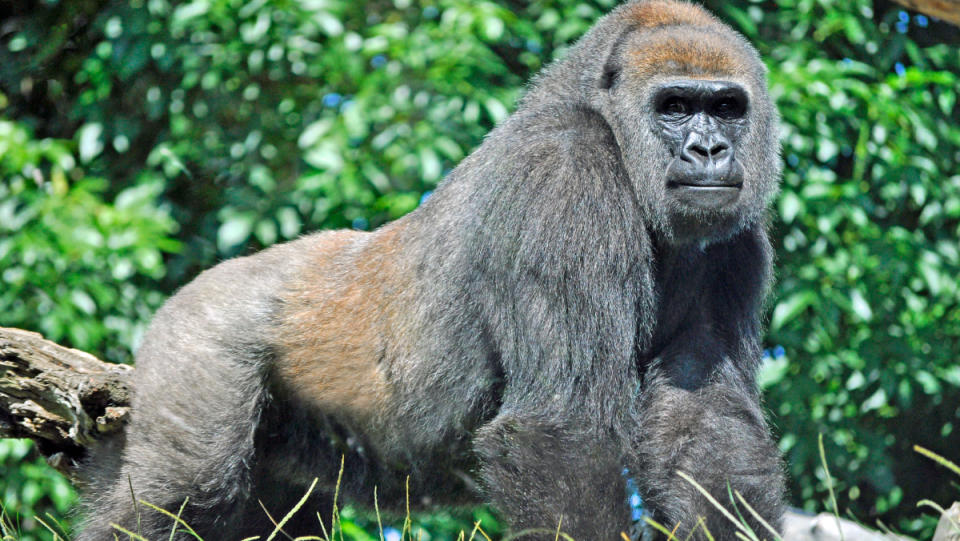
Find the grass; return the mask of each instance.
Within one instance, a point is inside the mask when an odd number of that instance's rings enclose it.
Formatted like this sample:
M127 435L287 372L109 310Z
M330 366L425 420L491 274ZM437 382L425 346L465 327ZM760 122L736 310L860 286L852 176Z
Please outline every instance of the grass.
M760 535L752 529L740 511L740 506L764 528L772 536L770 541L783 541L782 535L760 516L738 491L728 489L732 510L728 509L694 479L684 472L677 472L680 476L698 491L728 520L737 528L735 534L740 541L765 541L766 537ZM836 521L840 541L844 541L844 530L834 490L834 483L828 464L821 434L819 438L818 445L831 507L830 511ZM675 535L679 525L674 526L672 530L646 516L645 521L652 528L667 536L667 541L688 541L698 529L702 529L705 537L713 541L713 537L701 519L682 540ZM914 450L960 476L960 466L953 462L919 445L915 445ZM942 517L947 516L952 531L960 535L960 523L949 517L943 507L929 500L922 500L916 505L934 509ZM878 523L878 527L883 533L906 537L893 532L882 523ZM622 535L626 541L630 541L627 535ZM863 525L854 520L858 524Z
M334 491L330 525L325 524L319 512L316 513L319 535L293 537L282 529L297 513L301 512L319 483L316 477L301 498L284 516L277 520L272 516L264 505L260 502L262 510L275 527L268 535L248 537L240 541L272 541L280 539L292 541L376 541L377 538L368 533L366 529L349 519L344 520L344 510L339 506L340 491L345 463L342 459ZM399 541L425 541L431 538L422 528L415 528L410 506L408 477L406 487L406 500L404 519L400 530L384 528L376 488L374 490L374 512L379 541L395 541L386 539L386 534L392 531L399 532ZM144 507L167 516L173 521L169 537L170 541L179 533L186 533L198 541L205 541L181 516L187 502L185 500L176 514L143 500L135 502L139 509ZM468 534L462 528L457 534L457 541L492 541L491 537L481 526L481 520L476 520ZM112 524L118 534L116 540L127 539L134 541L162 541L155 539L147 539L139 533L127 529L117 524ZM563 534L558 534L558 538L564 538Z
M366 515L350 507L342 508L338 505L344 465L342 461L335 487L329 527L316 512L319 535L293 537L282 529L295 514L300 513L319 483L318 478L314 480L298 502L279 520L274 519L262 504L263 511L275 526L267 536L246 537L243 541L428 541L437 537L435 528L418 527L410 510L409 478L407 482L405 512L400 530L384 525L375 488L373 513ZM739 541L783 541L782 535L771 525L765 521L739 492L728 487L728 503L724 505L693 478L684 472L676 473L692 486L736 528L735 534ZM479 519L475 514L470 527L456 529L464 523L450 517L441 529L456 537L456 541L492 541L493 537L481 525L484 520L491 522L494 532L500 528L492 514ZM146 501L140 500L134 503L139 513L142 508L168 516L173 522L168 540L172 541L178 532L184 532L198 541L205 541L181 517L188 502L184 501L176 513L161 508ZM669 528L648 517L644 517L647 526L667 537L668 541L689 541L698 530L710 541L715 539L702 519L681 539L677 534L679 524ZM819 442L819 451L829 497L830 511L836 521L841 541L843 537L842 521L821 435ZM22 537L11 517L0 508L0 541L19 541ZM68 528L48 514L48 521L35 517L36 521L49 531L54 541L65 541L69 539ZM914 450L960 477L960 466L953 462L921 446L914 446ZM150 541L165 541L160 539L147 539L138 533L114 524L117 540ZM921 508L929 508L943 516L947 513L941 505L929 500L921 500L917 505ZM556 541L574 541L563 531L561 522L551 533ZM503 541L519 538L531 533L547 533L547 530L526 530L499 538ZM950 519L949 526L960 535L960 522ZM750 525L747 516L760 526L762 531L755 531ZM877 526L885 533L894 533L880 522ZM621 533L622 541L631 541L627 533ZM377 535L370 534L368 530L374 530Z

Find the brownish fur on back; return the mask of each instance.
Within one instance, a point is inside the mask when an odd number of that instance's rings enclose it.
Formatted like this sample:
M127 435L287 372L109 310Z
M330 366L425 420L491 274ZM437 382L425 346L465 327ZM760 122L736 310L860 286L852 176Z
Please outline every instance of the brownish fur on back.
M308 250L297 279L285 292L279 348L284 361L277 364L277 376L291 392L301 400L327 413L344 415L355 421L366 421L381 408L389 393L381 362L389 347L395 326L393 304L388 300L396 294L399 279L396 267L395 247L397 227L387 227L376 232L340 231L323 233L305 246Z

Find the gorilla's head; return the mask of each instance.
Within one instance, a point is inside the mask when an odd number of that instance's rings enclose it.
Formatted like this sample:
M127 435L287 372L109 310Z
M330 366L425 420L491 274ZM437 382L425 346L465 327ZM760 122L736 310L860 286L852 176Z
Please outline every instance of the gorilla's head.
M777 189L780 175L779 147L776 133L778 116L766 90L766 70L755 50L741 36L700 8L689 3L664 0L631 2L612 13L594 32L610 24L623 29L613 40L606 40L606 57L590 80L593 105L606 118L617 140L623 160L648 223L659 236L674 244L720 240L764 219L767 205Z

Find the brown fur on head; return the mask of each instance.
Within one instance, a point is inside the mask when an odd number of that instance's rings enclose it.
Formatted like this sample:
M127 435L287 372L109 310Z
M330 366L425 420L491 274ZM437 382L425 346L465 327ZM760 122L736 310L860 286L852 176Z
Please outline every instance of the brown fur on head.
M700 7L692 3L669 0L634 1L626 7L624 13L625 18L630 22L645 28L679 25L706 26L722 26L721 22Z
M597 40L596 52L606 40L606 55L601 58L585 56L577 59L584 71L591 70L592 77L583 76L584 86L592 99L590 105L602 114L615 136L626 169L645 213L645 220L663 239L680 244L719 241L762 222L770 199L776 193L780 174L779 150L776 137L777 114L766 89L766 69L754 48L741 35L695 4L674 0L642 0L622 5L583 39L587 42ZM665 125L660 107L664 89L684 87L690 89L698 86L702 89L694 101L711 117L695 125L679 118L673 125L678 132L665 139ZM693 139L718 141L718 136L724 143L710 143L708 148L729 148L730 167L721 170L705 164L702 170L692 171L691 148L699 148ZM690 205L688 196L707 185L720 182L740 191L721 204L718 199L708 202L703 189L694 197L700 202ZM737 118L719 119L710 112L713 103L732 92L739 95ZM716 89L711 96L704 93L707 87ZM687 171L683 180L674 172Z
M689 28L674 28L668 27L652 31L644 41L643 49L629 52L628 67L632 73L641 78L648 78L657 75L675 75L693 78L728 78L742 72L749 61L739 50L731 48L729 38L718 33L713 29L705 29L700 33L692 36Z
M634 42L628 55L628 63L634 76L642 77L676 75L694 78L722 78L736 76L748 76L748 71L757 64L758 59L749 44L714 16L699 6L688 2L676 0L638 0L623 6L620 16L632 29L639 30L643 38Z

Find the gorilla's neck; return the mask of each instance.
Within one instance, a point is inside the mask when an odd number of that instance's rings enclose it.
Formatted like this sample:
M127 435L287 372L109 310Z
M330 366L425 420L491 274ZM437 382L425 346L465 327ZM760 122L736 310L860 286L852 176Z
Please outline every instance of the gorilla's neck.
M652 361L667 356L679 346L689 349L691 344L704 351L704 357L694 366L684 367L691 370L709 370L709 360L754 355L758 350L762 304L769 285L771 257L770 248L762 229L758 227L743 232L726 241L704 247L697 245L676 245L662 241L654 241L654 287L656 315L649 348L640 353L641 371Z

